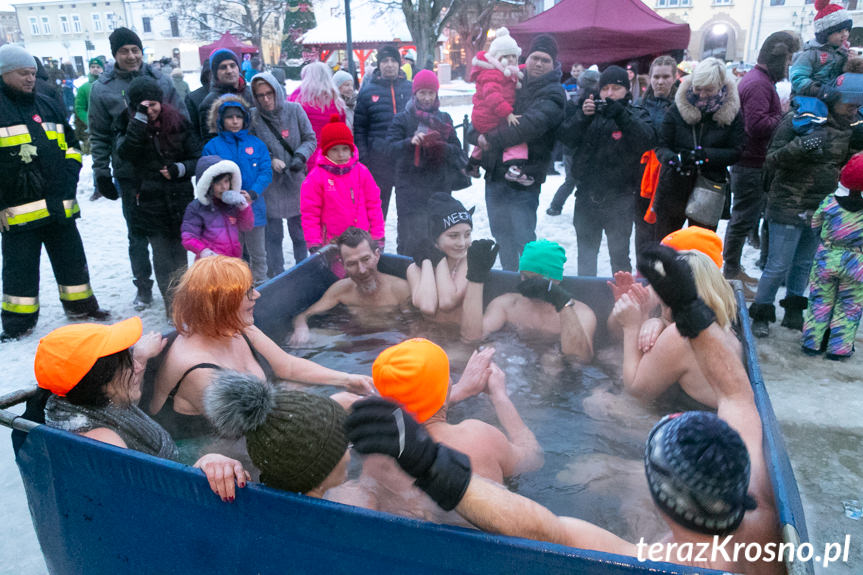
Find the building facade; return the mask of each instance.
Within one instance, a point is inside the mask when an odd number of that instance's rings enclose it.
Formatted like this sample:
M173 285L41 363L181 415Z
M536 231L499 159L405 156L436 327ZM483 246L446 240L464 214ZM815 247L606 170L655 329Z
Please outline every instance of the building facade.
M758 49L768 35L783 30L797 33L803 42L814 38L814 30L813 23L816 12L814 5L814 0L756 0L755 18L756 22L756 33L753 37L749 47L752 60L757 57ZM849 41L853 47L863 48L863 1L853 0L847 0L840 2L848 11L854 23Z

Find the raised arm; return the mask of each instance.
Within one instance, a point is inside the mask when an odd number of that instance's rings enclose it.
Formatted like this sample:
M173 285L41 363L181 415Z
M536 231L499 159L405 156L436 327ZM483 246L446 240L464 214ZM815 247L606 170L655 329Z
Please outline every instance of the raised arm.
M450 311L457 308L462 305L467 285L466 280L456 281L453 277L446 258L442 258L440 262L436 264L434 269L437 288L438 305L441 310L446 311Z
M561 324L561 350L563 354L575 356L580 361L587 363L593 359L593 340L597 323L596 315L586 304L572 299L572 304L564 306L559 313Z
M322 297L308 308L293 318L293 326L294 332L288 344L292 347L300 347L306 344L309 339L309 329L307 323L309 317L316 315L322 314L336 307L340 302L339 294L342 289L338 282L329 287Z
M407 279L411 292L411 297L412 305L421 311L423 315L431 317L436 314L438 306L438 292L435 280L434 269L432 263L429 259L423 259L419 265L415 262L408 267L406 274Z
M462 310L461 336L464 341L471 342L479 341L486 334L501 328L505 323L505 315L501 319L499 311L490 304L487 313L493 314L488 319L488 326L486 326L486 319L483 314L483 295L484 283L489 279L491 270L497 257L498 248L492 240L483 239L472 242L468 250L467 258L468 262L467 277L468 284L465 293ZM498 327L490 331L485 328Z
M498 420L503 428L509 441L508 449L501 456L501 466L504 477L535 470L541 468L544 462L543 451L532 432L523 421L508 395L506 387L506 374L492 361L490 368L486 391L495 410Z

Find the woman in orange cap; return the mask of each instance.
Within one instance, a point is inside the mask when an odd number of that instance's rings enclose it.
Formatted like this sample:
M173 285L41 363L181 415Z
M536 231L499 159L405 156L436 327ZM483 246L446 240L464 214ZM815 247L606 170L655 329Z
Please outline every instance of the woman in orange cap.
M630 393L646 401L656 399L677 383L688 396L706 406L716 407L715 395L699 367L688 339L684 338L670 321L670 311L663 305L661 318L647 318L655 300L649 288L636 283L617 300L610 316L622 327L624 348L623 369L624 388ZM742 356L742 346L732 327L737 314L737 307L732 288L724 278L716 261L703 251L696 249L679 251L691 268L699 294L716 315L716 321L725 332L727 345Z
M213 256L200 259L182 276L174 296L173 320L179 334L169 348L157 375L152 398L147 407L154 418L177 439L213 435L212 428L204 415L202 396L218 372L227 369L269 380L281 380L343 387L352 392L366 395L374 391L371 377L332 370L307 360L289 355L254 325L253 309L260 294L253 288L251 271L243 260L222 256Z
M164 346L164 341L159 334L152 332L142 337L142 322L138 316L111 325L85 323L69 325L56 329L41 339L35 356L34 369L38 385L44 392L44 420L47 425L117 446L172 460L178 459L178 450L169 434L138 407L141 377L147 361L158 354ZM219 454L206 454L193 465L203 470L214 492L226 501L234 499L234 481L242 487L250 477L239 462Z

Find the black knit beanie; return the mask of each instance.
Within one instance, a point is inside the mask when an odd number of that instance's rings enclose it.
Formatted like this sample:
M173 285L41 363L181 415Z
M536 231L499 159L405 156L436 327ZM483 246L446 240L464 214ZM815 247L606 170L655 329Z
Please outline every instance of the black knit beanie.
M401 56L396 46L391 44L387 44L380 47L377 51L376 61L378 65L386 58L393 58L396 62L401 63Z
M534 37L527 52L527 56L537 51L547 53L556 63L558 56L558 46L556 41L550 34L541 34Z
M601 89L607 85L618 85L630 90L630 81L626 70L618 66L613 65L608 67L601 73L599 81L599 89Z
M318 487L335 468L346 452L348 444L344 431L346 413L340 405L328 397L315 395L272 384L250 375L222 369L204 393L204 406L206 415L220 434L227 437L245 436L249 456L261 472L261 481L268 486L292 492L306 493Z
M110 35L109 39L112 56L116 56L117 51L123 46L128 45L136 45L143 51L142 43L138 35L130 29L123 27L116 28Z
M127 90L127 94L129 101L129 108L134 111L140 103L145 100L162 102L163 98L163 90L156 80L148 76L139 76L130 83Z
M222 48L212 52L209 58L211 73L211 82L215 82L217 76L217 72L221 63L226 60L233 60L239 68L240 64L239 57L232 51L226 48Z
M747 493L750 476L750 462L748 452L741 436L713 412L693 411L666 416L650 432L645 451L645 468L649 489L656 505L676 522L685 527L701 533L722 535L734 531L739 525L746 511L755 508L755 502Z
M430 237L433 242L437 240L438 236L450 228L460 223L467 223L472 227L472 215L474 208L466 210L461 202L451 196L450 194L442 192L437 192L430 197L427 206L428 213L430 218L429 223Z

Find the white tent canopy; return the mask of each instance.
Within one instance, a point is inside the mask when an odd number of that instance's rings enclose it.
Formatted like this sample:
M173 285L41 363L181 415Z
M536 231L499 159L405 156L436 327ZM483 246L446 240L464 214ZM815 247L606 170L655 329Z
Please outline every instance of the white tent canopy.
M354 44L378 44L386 42L411 42L411 36L400 8L397 4L386 4L372 0L353 0L351 6L352 40ZM308 31L297 39L297 43L307 45L337 45L346 43L346 32L344 6L343 0L323 0L314 4L317 27Z

